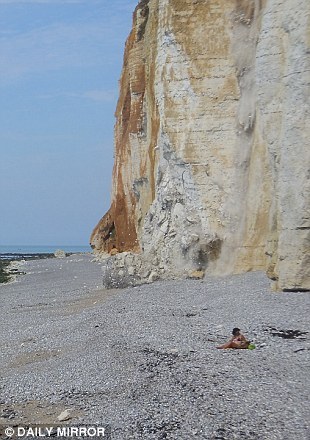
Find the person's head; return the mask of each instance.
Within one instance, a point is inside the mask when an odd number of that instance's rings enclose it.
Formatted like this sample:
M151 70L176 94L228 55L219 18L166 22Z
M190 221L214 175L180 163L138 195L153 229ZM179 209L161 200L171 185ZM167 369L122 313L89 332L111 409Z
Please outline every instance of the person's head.
M240 329L239 328L235 328L232 330L232 334L235 336L238 336L240 333Z

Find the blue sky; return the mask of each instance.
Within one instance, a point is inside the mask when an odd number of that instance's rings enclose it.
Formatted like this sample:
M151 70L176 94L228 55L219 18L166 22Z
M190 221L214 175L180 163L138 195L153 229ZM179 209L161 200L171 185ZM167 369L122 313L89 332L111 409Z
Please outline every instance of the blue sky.
M0 227L0 244L87 244L93 227L109 207L113 156L113 138L114 116L125 41L131 28L132 13L139 0L0 0L0 189L1 204Z

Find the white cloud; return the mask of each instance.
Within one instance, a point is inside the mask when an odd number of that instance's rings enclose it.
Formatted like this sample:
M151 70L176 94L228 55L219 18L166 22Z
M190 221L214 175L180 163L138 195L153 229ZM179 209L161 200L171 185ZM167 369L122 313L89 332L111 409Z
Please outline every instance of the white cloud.
M64 98L69 98L88 99L93 101L102 102L110 102L115 100L117 96L117 90L87 90L89 91L77 92L67 92L55 94L50 94L40 95L38 99L54 99L59 97Z
M53 4L57 3L68 4L73 3L71 4L83 3L88 2L85 0L0 0L0 4L22 4L29 3L36 4ZM97 2L99 0L93 0Z
M105 64L109 64L109 60L113 59L114 55L108 50L109 36L114 33L109 26L102 23L87 23L75 25L59 24L33 30L9 36L4 36L0 39L1 55L0 75L3 82L11 82L27 74L44 72L69 67L76 67L80 68Z
M0 0L0 4L8 4L29 3L56 4L78 3L89 4L88 13L72 21L50 23L46 26L40 28L36 24L26 30L19 27L15 29L3 27L0 32L0 51L1 55L0 72L0 84L5 85L12 83L23 76L68 68L79 68L99 66L108 66L123 55L114 50L125 43L124 30L128 25L128 18L130 17L137 0L113 0L113 8L108 0L84 0ZM30 4L27 13L31 19Z
M90 90L80 94L77 94L77 97L79 97L92 100L94 101L109 102L114 100L117 94L116 91L110 90Z

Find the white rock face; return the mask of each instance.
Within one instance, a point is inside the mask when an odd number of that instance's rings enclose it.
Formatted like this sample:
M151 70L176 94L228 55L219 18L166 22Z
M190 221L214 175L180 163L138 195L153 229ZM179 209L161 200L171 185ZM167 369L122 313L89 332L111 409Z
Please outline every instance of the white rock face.
M257 105L260 117L260 130L267 147L269 164L272 178L272 200L269 221L271 232L268 238L268 254L270 258L270 269L278 279L277 284L279 288L292 290L301 288L310 289L310 244L309 231L310 223L309 200L309 170L310 166L309 125L309 88L310 72L309 45L309 14L310 6L308 1L290 0L286 2L268 1L264 11L261 32L257 47L256 59Z
M126 263L126 276L136 281L188 276L206 271L215 274L236 273L251 270L265 270L274 281L274 288L288 290L310 289L309 232L309 73L310 69L308 37L310 6L307 0L243 0L235 1L213 0L141 0L135 12L133 30L127 42L117 115L115 160L111 209L95 229L91 241L97 252L109 252L114 245L120 252L141 250ZM108 276L119 259L109 261Z
M59 249L54 252L54 256L57 258L65 258L66 256L66 252L60 249Z

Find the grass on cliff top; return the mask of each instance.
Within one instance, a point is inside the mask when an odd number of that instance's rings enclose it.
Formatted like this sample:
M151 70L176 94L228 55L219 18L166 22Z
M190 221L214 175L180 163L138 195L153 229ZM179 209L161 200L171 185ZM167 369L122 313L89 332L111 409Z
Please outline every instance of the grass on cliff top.
M7 268L10 263L11 262L5 261L0 261L0 283L5 283L9 281L10 280L10 276L8 272L7 273Z

